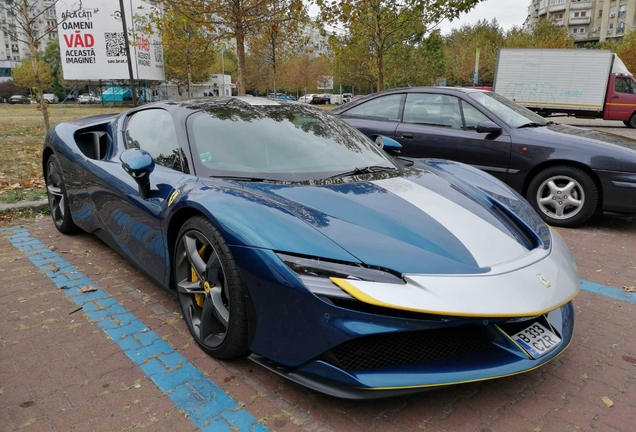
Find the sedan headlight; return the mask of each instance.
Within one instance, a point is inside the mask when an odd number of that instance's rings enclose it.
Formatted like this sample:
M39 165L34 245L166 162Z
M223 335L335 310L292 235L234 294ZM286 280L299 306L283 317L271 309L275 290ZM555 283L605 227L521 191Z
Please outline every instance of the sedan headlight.
M309 258L277 253L277 255L299 278L310 291L317 295L347 299L354 299L350 295L334 284L330 279L332 277L355 280L359 280L395 284L404 284L405 282L400 278L386 271L364 267L356 264L346 264L322 260L315 258Z

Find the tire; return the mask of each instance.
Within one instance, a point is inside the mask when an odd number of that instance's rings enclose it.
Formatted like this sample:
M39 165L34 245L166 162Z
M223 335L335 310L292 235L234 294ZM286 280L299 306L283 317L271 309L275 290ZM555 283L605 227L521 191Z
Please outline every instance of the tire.
M594 214L599 204L599 189L593 178L583 170L569 165L560 165L547 168L538 173L531 181L528 188L526 197L533 207L547 224L562 227L572 228L582 225Z
M625 125L630 128L636 128L636 113L633 113L629 120L625 121L624 122Z
M68 202L67 193L63 179L61 166L56 155L51 155L47 161L44 175L47 191L47 195L49 202L49 207L53 221L58 231L64 234L71 234L79 230L73 221Z
M249 352L248 347L247 297L246 290L234 260L227 244L220 233L209 220L202 216L196 216L187 220L180 229L174 249L173 268L175 286L184 319L192 336L204 352L218 359L228 359L244 355Z

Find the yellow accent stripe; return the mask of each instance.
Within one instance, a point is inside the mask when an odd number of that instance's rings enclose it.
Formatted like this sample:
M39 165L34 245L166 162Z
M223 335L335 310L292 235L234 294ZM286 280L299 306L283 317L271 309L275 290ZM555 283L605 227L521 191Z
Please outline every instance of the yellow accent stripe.
M601 105L593 104L587 104L565 103L554 103L542 102L526 101L522 101L516 100L513 102L520 104L546 105L563 106L567 107L568 106L574 106L589 107L601 109L602 107Z
M570 346L571 341L563 350L554 357L547 362L536 366L529 369L513 373L489 377L469 380L445 383L435 384L418 385L410 386L394 387L360 388L358 389L365 390L381 390L394 390L411 389L433 387L439 387L452 385L461 384L484 381L506 377L517 375L529 372L534 370L545 365L558 357Z
M509 335L504 331L496 324L494 326L504 335L511 341L523 352L527 355L529 359L533 359L532 358L525 348L524 348Z
M606 105L619 106L629 106L636 107L636 104L632 104L616 103L606 103Z
M331 277L330 279L333 283L358 300L368 304L394 309L435 315L454 316L461 317L506 318L526 317L546 314L568 303L578 294L579 290L567 300L546 310L521 314L490 314L468 313L459 313L450 311L430 310L395 305L384 302L368 295L350 283L346 279Z

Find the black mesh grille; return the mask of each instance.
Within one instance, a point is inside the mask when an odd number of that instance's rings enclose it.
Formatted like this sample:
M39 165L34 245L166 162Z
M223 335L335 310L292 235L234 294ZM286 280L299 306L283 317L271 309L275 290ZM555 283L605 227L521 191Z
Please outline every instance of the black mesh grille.
M410 332L393 333L361 337L344 343L332 349L323 359L346 370L361 370L419 363L425 361L463 355L482 350L489 345L491 340L488 329L484 326L461 326L460 327Z

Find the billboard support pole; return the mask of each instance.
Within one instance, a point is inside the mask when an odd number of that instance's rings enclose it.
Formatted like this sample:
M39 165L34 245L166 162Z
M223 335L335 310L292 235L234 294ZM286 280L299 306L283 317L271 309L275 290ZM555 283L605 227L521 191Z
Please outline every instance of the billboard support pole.
M125 46L128 68L132 99L133 107L137 107L137 103L132 64L128 35L126 20L124 9L124 4L123 0L119 0L121 17L122 21L123 31Z

